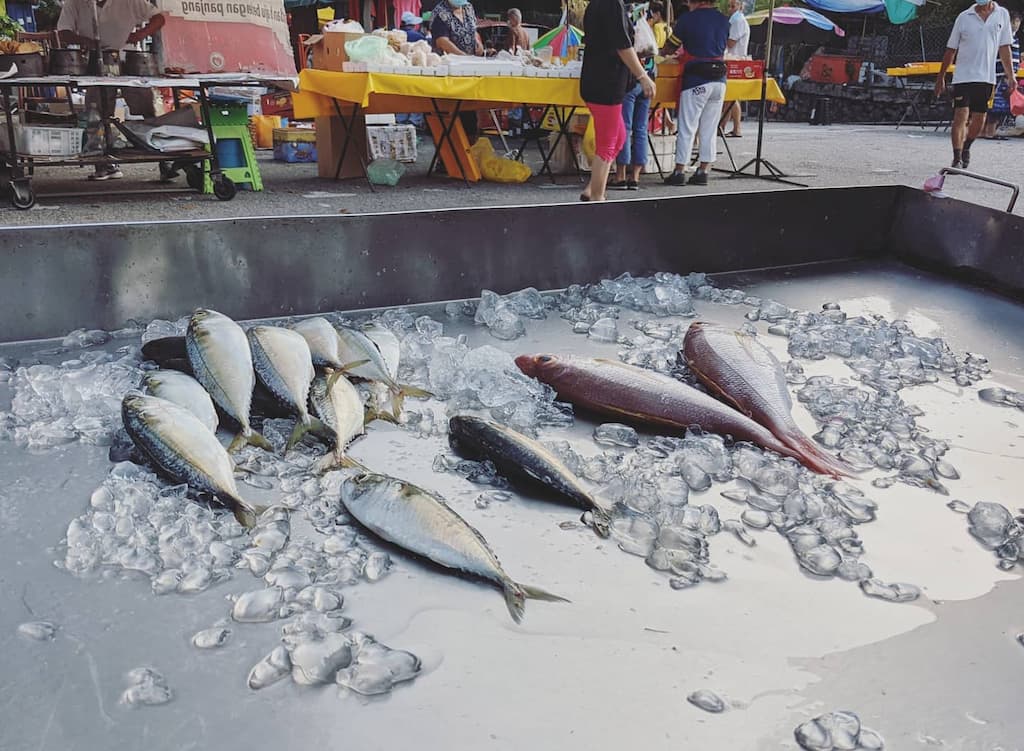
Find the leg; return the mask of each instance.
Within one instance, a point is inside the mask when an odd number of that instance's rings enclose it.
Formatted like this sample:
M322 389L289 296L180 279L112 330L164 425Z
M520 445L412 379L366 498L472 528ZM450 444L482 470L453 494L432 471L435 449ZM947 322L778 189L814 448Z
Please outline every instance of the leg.
M591 166L591 178L588 186L581 195L581 200L596 201L604 201L607 177L618 153L622 147L625 137L625 128L622 118L621 105L605 105L588 103L587 105L594 119L596 147L594 160Z
M967 127L969 116L969 111L967 106L955 107L952 121L951 130L951 135L953 154L952 167L962 167L962 152L967 135Z
M638 84L626 92L622 105L622 113L623 125L627 135L626 141L616 156L616 187L625 187L626 175L626 168L631 162L632 144L628 134L632 133L635 126L635 104L640 94L640 88Z
M700 115L703 109L703 105L707 98L707 91L706 86L699 86L682 90L680 95L677 119L678 128L676 142L675 171L665 180L671 184L682 185L685 167L689 160L699 125Z
M707 90L705 103L699 117L700 150L699 154L700 164L694 179L697 184L706 183L706 176L709 165L717 159L717 135L720 109L724 98L725 83L721 82L707 83L703 88ZM700 180L701 175L704 179Z
M632 137L632 158L630 179L634 190L638 184L641 171L646 166L648 155L648 125L651 100L640 95L634 105Z

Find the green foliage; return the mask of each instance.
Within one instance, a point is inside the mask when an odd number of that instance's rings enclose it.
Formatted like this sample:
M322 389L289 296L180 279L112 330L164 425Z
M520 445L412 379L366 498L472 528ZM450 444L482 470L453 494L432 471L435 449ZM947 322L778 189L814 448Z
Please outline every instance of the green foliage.
M57 0L40 0L35 7L35 15L37 26L39 30L48 30L55 29L61 10L61 3Z
M14 40L19 32L23 30L20 24L6 15L0 15L0 39Z

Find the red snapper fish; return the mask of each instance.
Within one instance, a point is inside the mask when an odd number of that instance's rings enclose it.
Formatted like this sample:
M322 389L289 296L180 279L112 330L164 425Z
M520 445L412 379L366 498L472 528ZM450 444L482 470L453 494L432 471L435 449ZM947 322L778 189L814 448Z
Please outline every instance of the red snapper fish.
M831 474L835 472L814 462L782 442L763 426L713 397L668 376L613 360L542 354L538 355L521 355L514 360L522 372L552 386L559 398L589 410L635 423L680 430L696 425L707 431L730 436L737 440L748 441L782 455L797 459L814 471Z

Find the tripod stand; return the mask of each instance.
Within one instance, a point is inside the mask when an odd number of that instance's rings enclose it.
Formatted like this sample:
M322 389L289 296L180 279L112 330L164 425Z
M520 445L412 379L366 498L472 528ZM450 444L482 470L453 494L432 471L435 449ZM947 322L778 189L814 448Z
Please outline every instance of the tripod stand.
M768 15L766 21L767 25L766 40L761 84L760 103L758 118L758 133L755 157L747 162L730 174L729 178L753 178L773 181L803 187L808 187L804 184L785 179L787 175L771 162L763 157L763 138L766 108L767 80L771 57L773 30L773 17L775 6L775 0L770 0ZM745 171L752 166L753 172Z

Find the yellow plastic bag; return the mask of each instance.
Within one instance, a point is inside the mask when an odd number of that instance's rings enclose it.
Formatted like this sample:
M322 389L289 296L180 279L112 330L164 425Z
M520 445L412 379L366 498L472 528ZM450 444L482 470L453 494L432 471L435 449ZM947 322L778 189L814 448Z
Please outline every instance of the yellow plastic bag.
M251 120L255 123L256 137L256 148L265 149L273 148L273 129L281 127L281 117L268 115L252 115Z
M589 161L592 162L596 153L596 135L594 127L594 121L592 117L588 119L586 128L584 132L581 147L582 151Z
M491 142L485 138L479 138L470 149L470 154L476 162L484 179L488 181L503 183L522 183L528 180L532 175L531 169L526 165L515 160L499 157L495 154Z

